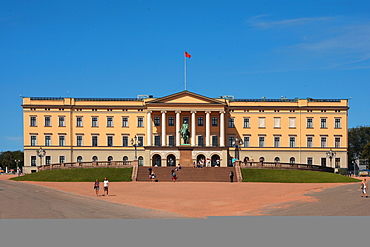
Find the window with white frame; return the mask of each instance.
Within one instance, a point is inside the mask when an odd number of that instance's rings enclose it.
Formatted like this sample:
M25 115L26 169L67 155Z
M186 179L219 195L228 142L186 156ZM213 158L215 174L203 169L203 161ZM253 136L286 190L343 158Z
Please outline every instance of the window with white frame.
M250 136L244 136L244 141L243 144L244 142L244 147L250 147Z
M144 127L144 122L143 117L138 117L137 120L137 127Z
M229 136L228 141L228 145L229 147L233 147L234 146L234 142L235 138L233 136Z
M168 145L171 146L175 146L175 140L174 142L175 139L173 135L169 135L168 138L169 138L168 141Z
M170 116L169 118L168 116L168 126L174 126L174 117Z
M213 127L217 127L218 125L218 117L212 117L212 125Z
M327 128L327 118L321 118L320 123L320 128Z
M32 135L31 138L31 146L37 146L37 136L36 135Z
M66 161L65 156L59 156L59 163L65 163Z
M92 127L98 127L98 117L92 117Z
M59 116L59 122L58 120L59 124L59 127L65 127L65 117L63 116Z
M294 117L289 117L289 128L296 128L296 118Z
M51 146L51 136L50 135L46 135L45 138L45 146Z
M274 117L274 128L281 128L281 118L279 117Z
M129 127L129 118L127 117L122 117L122 127Z
M154 126L160 126L160 117L154 117Z
M51 117L49 116L45 116L45 127L51 127Z
M265 147L265 137L263 136L259 136L259 147Z
M327 147L327 137L323 136L321 138L321 146L322 148Z
M335 146L334 144L335 148L340 148L341 146L341 137L335 137Z
M30 119L30 126L32 127L36 127L37 125L37 117L35 116L31 116Z
M78 116L77 118L76 116L76 127L83 127L83 124L82 117Z
M107 117L107 127L113 127L113 117Z
M65 136L63 135L59 135L59 146L65 146Z
M296 146L296 137L294 136L290 136L289 139L290 143L289 141L290 145L288 145L292 148Z
M83 146L83 136L81 135L77 135L77 146Z
M313 137L311 136L307 136L307 147L309 148L313 147Z
M313 128L313 118L308 118L306 119L307 123L306 127L309 128Z
M138 136L138 146L142 147L144 144L144 137L142 136Z
M274 136L274 147L280 147L280 136Z
M228 121L228 127L230 128L234 128L235 127L234 122L234 118L229 118Z
M113 136L112 135L108 135L107 138L107 146L113 146Z
M199 135L198 138L198 146L202 147L203 145L204 147L204 139L202 135Z
M259 117L258 120L258 128L266 128L266 118L264 117Z
M212 146L217 147L218 145L218 136L217 135L213 135L212 138Z
M243 120L243 127L246 128L250 128L250 118L249 117L245 117Z
M311 157L307 157L307 164L309 165L313 165L313 158Z
M122 138L122 146L124 147L128 147L128 142L129 144L128 140L128 136L127 135L123 135Z
M335 118L335 128L337 129L341 128L341 118Z
M36 156L31 156L31 166L37 166Z
M160 136L159 135L155 135L154 138L154 145L156 146L160 146L161 142L160 144Z
M51 164L51 156L45 156L45 164Z
M340 158L335 158L335 168L340 168L340 162L341 164L340 159Z
M98 136L94 135L93 137L92 135L92 146L96 147L97 145L98 147Z
M202 117L198 117L198 126L204 126L204 118Z

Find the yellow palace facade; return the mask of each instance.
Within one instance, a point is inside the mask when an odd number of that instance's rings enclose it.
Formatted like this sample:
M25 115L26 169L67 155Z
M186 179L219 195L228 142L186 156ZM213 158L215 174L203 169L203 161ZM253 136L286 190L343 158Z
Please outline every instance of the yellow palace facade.
M319 165L336 168L347 168L347 157L348 101L344 99L260 99L236 99L231 96L223 96L212 98L186 91L158 98L142 95L135 98L68 98L24 97L22 106L24 118L24 173L36 172L40 165L57 163L103 161L130 161L138 159L139 165L148 166L170 166L180 164L184 166L192 166L200 160L209 160L212 166L232 166L232 160L275 162ZM189 139L185 144L179 133L184 123L188 123ZM41 158L37 151L41 148L46 151ZM336 154L330 158L327 153L331 151Z

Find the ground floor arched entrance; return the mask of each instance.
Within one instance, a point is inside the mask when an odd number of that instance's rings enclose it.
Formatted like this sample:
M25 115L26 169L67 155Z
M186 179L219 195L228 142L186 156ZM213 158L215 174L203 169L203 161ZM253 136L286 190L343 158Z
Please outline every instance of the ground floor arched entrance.
M167 156L167 166L176 166L176 159L175 155L171 154Z
M218 155L212 155L211 160L211 166L214 167L219 167L220 165L220 156Z
M161 156L159 154L155 154L154 156L153 154L152 161L152 166L161 166Z

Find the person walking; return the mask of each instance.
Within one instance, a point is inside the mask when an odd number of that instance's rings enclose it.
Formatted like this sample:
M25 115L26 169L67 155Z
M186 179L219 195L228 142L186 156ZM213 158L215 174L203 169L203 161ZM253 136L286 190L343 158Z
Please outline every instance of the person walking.
M96 196L98 196L99 189L100 185L100 183L98 179L96 179L96 181L94 183L94 189L96 193Z
M366 198L368 197L367 190L368 185L367 184L366 177L361 183L361 187L362 193L361 197L366 196Z
M104 186L104 192L103 196L105 196L105 193L107 197L108 195L109 182L106 177L105 179L104 177L104 182L103 180Z
M172 181L176 182L177 176L175 172L173 170L172 175Z
M231 184L233 181L234 173L232 170L229 174Z

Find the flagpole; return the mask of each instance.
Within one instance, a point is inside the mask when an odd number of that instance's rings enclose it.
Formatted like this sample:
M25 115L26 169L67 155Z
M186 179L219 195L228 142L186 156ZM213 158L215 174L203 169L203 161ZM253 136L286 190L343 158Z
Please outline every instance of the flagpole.
M186 92L186 57L184 52L184 89Z

